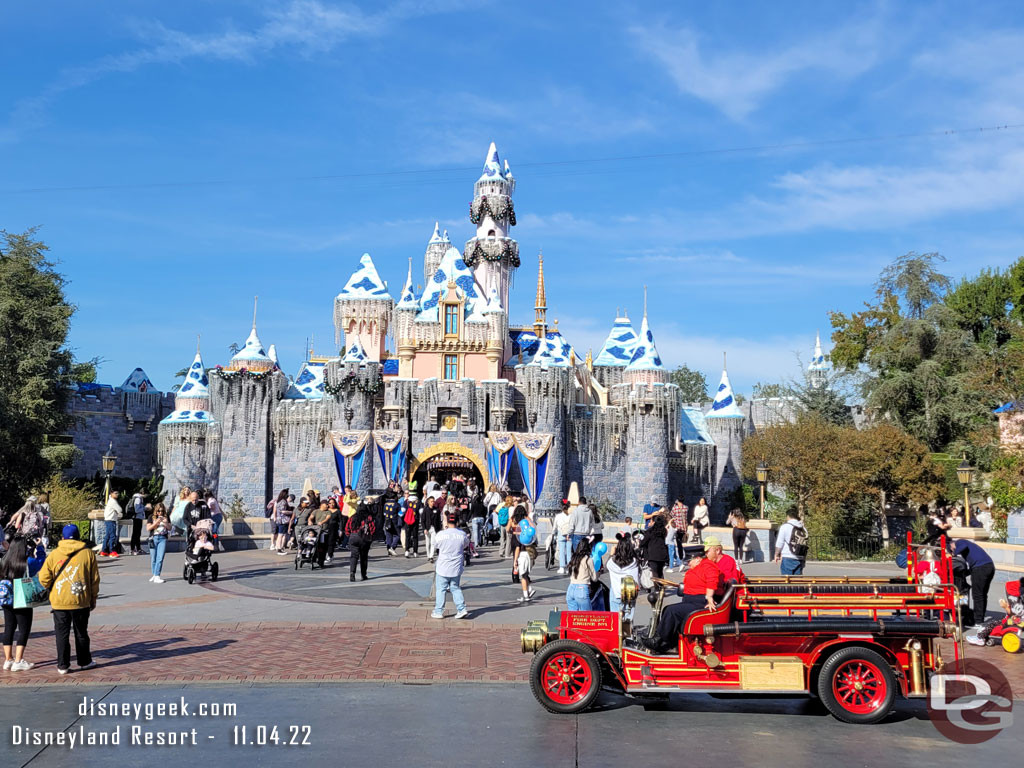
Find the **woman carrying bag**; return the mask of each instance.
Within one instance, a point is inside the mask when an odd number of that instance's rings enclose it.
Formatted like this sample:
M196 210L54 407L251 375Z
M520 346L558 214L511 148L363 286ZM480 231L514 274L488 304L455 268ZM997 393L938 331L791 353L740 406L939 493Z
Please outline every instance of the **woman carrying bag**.
M28 540L21 535L13 539L0 565L0 598L4 619L3 645L4 659L3 669L11 671L27 671L33 667L32 663L24 660L23 655L31 631L33 615L33 607L15 607L15 582L24 579L30 579L38 573L45 559L45 551L42 545L38 545L34 557L29 551Z
M566 598L568 610L573 611L592 611L591 588L592 583L598 579L591 556L592 545L588 539L584 539L577 545L569 564L570 582L567 589Z

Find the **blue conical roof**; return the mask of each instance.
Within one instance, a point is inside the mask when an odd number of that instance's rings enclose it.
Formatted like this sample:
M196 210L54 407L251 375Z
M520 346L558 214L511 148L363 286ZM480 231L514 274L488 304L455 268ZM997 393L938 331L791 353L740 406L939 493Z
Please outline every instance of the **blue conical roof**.
M728 376L727 371L723 369L721 380L710 411L706 414L707 418L744 418L744 414L740 410L735 401L735 397Z
M593 366L613 366L624 367L630 363L637 344L638 338L628 317L616 317L613 327L600 352L593 361Z
M645 313L642 322L639 336L630 362L626 367L626 371L657 370L662 371L666 370L656 348L653 336L648 324L648 320Z

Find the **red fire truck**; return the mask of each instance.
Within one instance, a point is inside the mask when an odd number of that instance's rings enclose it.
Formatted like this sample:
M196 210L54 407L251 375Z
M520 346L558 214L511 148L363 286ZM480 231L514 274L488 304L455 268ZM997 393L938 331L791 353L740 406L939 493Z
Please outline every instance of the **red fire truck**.
M552 611L546 621L530 621L521 634L522 652L534 654L530 675L531 688L540 705L555 713L575 713L588 709L604 689L635 697L661 696L672 693L749 694L805 694L817 697L837 719L851 723L874 723L888 716L898 696L926 698L931 674L944 668L937 640L952 637L954 661L959 665L964 649L951 561L943 539L939 552L931 551L928 556L937 558L942 583L925 586L915 576L920 547L908 542L907 577L893 579L806 577L755 578L729 587L714 609L690 614L672 653L654 654L641 640L642 628L633 628L624 618L627 606L636 601L637 589L631 578L623 585L623 613ZM671 582L659 581L654 589L653 614L648 633L656 627Z

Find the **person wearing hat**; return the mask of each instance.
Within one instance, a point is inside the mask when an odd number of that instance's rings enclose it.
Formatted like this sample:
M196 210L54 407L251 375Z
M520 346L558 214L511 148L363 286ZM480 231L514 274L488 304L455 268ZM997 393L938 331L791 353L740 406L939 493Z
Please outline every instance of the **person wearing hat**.
M724 548L720 540L715 536L711 535L704 538L703 543L706 558L715 564L722 573L725 584L734 583L739 583L743 580L743 576L734 558L724 553Z
M95 608L99 590L100 576L95 553L80 540L78 526L69 523L63 528L61 541L45 560L39 573L40 584L48 590L53 617L57 652L57 672L63 675L70 671L70 632L74 632L77 662L80 670L85 670L95 666L91 653L88 623L91 611Z
M724 592L724 580L721 570L709 557L698 555L691 559L682 584L677 589L682 598L680 602L666 606L663 610L655 634L648 638L642 638L643 643L656 653L677 649L679 636L685 625L686 620L691 614L701 610L714 610L716 606L716 598Z
M123 515L123 511L118 501L119 491L112 489L104 510L105 532L103 543L100 550L100 556L119 557L117 551L118 539L118 524Z

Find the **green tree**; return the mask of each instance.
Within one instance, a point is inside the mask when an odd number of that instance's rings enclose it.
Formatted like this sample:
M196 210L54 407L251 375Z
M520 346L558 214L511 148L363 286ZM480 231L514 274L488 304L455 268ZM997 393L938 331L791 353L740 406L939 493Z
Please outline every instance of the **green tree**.
M690 369L687 365L681 365L670 373L670 382L680 387L683 401L689 403L702 403L708 400L707 383L705 375L701 372Z
M751 396L755 399L764 399L788 397L793 395L791 386L783 383L763 383L759 382L754 385Z
M921 320L926 309L933 304L941 301L950 286L950 279L936 269L935 263L947 261L945 257L935 252L923 254L910 252L898 258L883 270L876 287L879 296L895 295L902 299L909 317Z
M64 432L71 423L66 409L76 372L72 355L65 342L74 308L64 297L64 279L46 257L47 246L36 238L36 229L19 234L0 231L0 505L9 508L19 503L25 491L47 478L54 468L44 455L44 436Z

